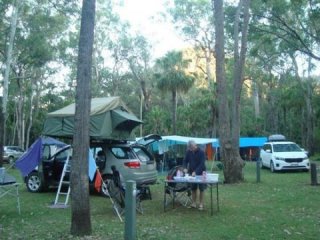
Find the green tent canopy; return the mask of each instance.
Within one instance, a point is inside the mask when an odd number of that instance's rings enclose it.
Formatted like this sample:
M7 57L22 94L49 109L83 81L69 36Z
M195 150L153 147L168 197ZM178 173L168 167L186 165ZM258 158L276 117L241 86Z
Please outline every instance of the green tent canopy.
M109 139L122 140L132 138L131 134L134 128L143 123L128 109L128 108L122 100L118 97L108 97L104 98L94 98L91 100L90 123L90 139ZM75 102L74 103L48 114L44 124L43 134L47 136L56 137L73 138L74 128Z

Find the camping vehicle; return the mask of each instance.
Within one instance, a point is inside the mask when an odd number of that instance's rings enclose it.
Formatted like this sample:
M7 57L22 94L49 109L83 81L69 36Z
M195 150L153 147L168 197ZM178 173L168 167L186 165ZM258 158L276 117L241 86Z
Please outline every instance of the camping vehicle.
M296 143L285 140L287 139L282 135L271 135L265 143L260 151L260 155L261 167L264 168L264 167L269 168L271 172L281 171L286 170L303 170L308 171L310 168L310 163L307 155L305 151L299 147Z
M155 158L147 149L145 145L138 144L137 142L133 143L125 141L96 140L91 142L91 150L95 157L96 163L105 183L108 184L112 177L112 171L111 167L114 166L119 170L123 181L130 180L136 181L137 187L144 185L148 185L156 183L157 179L157 174ZM39 168L35 169L29 174L26 176L25 180L27 188L30 192L39 192L47 190L50 187L58 187L64 165L69 155L72 162L72 147L69 145L59 149L50 159L43 159ZM160 135L149 135L144 138L148 144L161 139ZM106 195L106 190L102 186L101 193ZM94 182L93 180L91 183L92 187ZM103 151L103 155L99 154Z
M17 146L4 146L3 149L3 161L11 164L21 156L23 155L25 151L21 148Z
M105 182L107 183L109 177L112 173L111 166L115 166L125 180L135 180L137 184L152 184L156 182L157 176L156 165L153 155L142 145L135 142L130 144L130 141L134 139L132 133L133 129L142 123L130 110L119 97L107 97L103 98L95 98L91 99L90 117L89 126L90 146L96 159L96 163ZM38 169L34 169L26 175L26 184L29 191L34 192L38 192L51 186L55 186L59 182L63 166L69 153L73 153L70 147L66 147L59 150L53 155L47 159L43 158ZM75 104L74 103L48 114L43 129L43 135L58 138L72 139L74 134L74 126ZM144 138L148 143L148 136ZM156 135L158 139L162 137ZM102 159L105 154L105 160Z

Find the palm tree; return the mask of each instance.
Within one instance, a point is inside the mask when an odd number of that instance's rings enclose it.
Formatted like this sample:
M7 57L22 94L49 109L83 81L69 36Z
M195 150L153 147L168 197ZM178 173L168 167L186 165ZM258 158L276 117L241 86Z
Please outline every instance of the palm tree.
M177 116L176 118L177 100L177 92L187 92L191 88L193 84L195 79L193 75L187 73L186 71L188 67L190 61L183 58L182 52L178 51L172 51L167 53L164 57L161 58L156 61L156 71L158 72L155 76L157 80L157 86L161 91L166 92L171 92L172 98L172 114L173 134L176 134L176 124Z

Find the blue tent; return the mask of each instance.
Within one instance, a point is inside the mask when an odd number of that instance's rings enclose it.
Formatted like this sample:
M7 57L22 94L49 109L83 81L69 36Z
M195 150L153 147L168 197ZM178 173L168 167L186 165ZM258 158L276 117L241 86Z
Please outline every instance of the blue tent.
M45 145L54 145L60 148L61 147L68 145L55 139L50 137L39 137L23 155L16 161L15 165L20 171L23 176L27 176L30 172L38 166L42 158L43 149Z

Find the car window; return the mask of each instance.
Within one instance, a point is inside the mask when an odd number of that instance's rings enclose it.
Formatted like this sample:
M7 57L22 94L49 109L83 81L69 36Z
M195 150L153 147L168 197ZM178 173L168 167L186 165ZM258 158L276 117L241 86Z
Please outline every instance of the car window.
M135 158L132 152L131 153L131 149L127 147L111 147L111 149L110 149L112 153L116 158L121 159L133 159Z
M102 151L104 150L100 147L91 147L90 149L93 155L93 156L97 157L98 152Z
M133 147L134 152L136 153L138 157L142 162L146 162L152 160L152 158L145 149L144 149L140 147L137 146Z
M275 152L300 152L302 151L300 147L298 145L294 144L274 144L273 148Z
M265 144L263 147L263 149L264 151L269 150L271 151L271 145L269 144Z
M24 150L19 147L12 147L13 150L19 152L24 152Z
M55 156L55 160L58 162L65 162L69 154L70 154L71 157L72 155L71 149L66 149L68 150L64 150L59 153Z
M19 152L23 152L25 151L21 148L17 146L4 146L4 151L8 151L12 152L15 151Z

